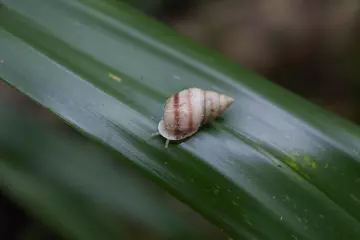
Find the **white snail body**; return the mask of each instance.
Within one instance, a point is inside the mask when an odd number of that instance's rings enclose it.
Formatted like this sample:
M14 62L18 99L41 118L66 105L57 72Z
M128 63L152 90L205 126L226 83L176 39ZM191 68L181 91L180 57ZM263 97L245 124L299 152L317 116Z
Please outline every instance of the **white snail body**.
M171 96L164 105L164 115L158 125L158 133L167 139L166 146L167 147L170 140L180 140L190 136L197 132L200 126L211 120L213 120L222 114L234 101L234 99L228 96L212 91L203 90L198 88L190 88L181 91Z

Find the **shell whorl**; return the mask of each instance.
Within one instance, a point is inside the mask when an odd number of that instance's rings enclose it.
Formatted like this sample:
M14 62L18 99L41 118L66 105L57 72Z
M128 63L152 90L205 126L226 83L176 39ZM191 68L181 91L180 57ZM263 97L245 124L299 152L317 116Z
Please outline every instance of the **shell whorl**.
M234 99L228 96L212 91L208 91L197 88L190 88L181 91L171 96L164 105L164 115L158 126L159 133L166 138L170 140L179 140L187 137L195 133L201 125L211 120L213 120L223 113L234 101Z

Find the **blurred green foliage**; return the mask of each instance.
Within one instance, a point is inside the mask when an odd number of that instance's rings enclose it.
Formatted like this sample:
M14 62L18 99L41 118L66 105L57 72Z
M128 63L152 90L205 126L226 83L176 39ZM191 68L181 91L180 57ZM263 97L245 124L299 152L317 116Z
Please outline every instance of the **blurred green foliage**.
M171 205L171 201L163 196L159 195L159 190L146 181L132 170L118 161L121 157L116 157L98 145L88 140L74 131L62 125L58 126L46 120L43 115L34 116L34 109L19 106L3 97L0 102L0 151L1 155L0 172L3 182L2 187L6 194L13 198L22 206L61 234L66 239L131 239L145 235L147 239L194 239L196 231L184 217ZM144 227L131 232L131 225Z

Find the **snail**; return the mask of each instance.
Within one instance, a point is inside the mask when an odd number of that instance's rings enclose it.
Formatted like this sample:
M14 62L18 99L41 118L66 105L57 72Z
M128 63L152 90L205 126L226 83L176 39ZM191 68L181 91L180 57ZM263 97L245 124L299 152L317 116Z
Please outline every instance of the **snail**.
M204 90L197 88L189 88L176 93L168 98L164 105L164 114L158 125L158 132L152 135L161 135L166 139L165 148L167 148L170 141L181 140L186 138L196 133L200 126L211 120L213 120L222 114L234 101L234 99L228 96L212 91Z

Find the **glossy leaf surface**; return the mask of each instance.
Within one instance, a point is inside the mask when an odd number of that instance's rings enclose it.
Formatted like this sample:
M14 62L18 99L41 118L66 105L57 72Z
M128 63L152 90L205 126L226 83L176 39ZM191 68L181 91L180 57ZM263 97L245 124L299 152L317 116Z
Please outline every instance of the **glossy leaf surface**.
M78 1L66 0L51 1L41 0L24 1L18 0L3 0L0 13L0 77L55 113L76 128L120 153L155 181L237 239L360 239L360 131L358 126L323 110L229 61L215 53L179 36L174 32L124 5L116 8L104 2L87 0ZM165 150L163 138L149 138L157 129L157 124L162 115L162 107L167 97L182 89L195 86L206 89L210 89L234 96L235 102L218 120L206 125L191 138L179 144L171 144Z
M192 227L190 222L174 210L170 201L158 194L151 184L144 183L139 176L118 161L120 158L106 152L102 147L87 140L76 132L62 126L58 126L47 120L31 108L22 107L17 105L0 95L0 162L1 190L29 212L33 214L45 224L50 226L65 239L95 240L102 239L133 239L128 228L130 224L144 228L137 228L138 236L144 235L151 239L156 239L160 236L175 239L199 238ZM151 229L152 236L145 234ZM50 239L45 236L39 239Z

